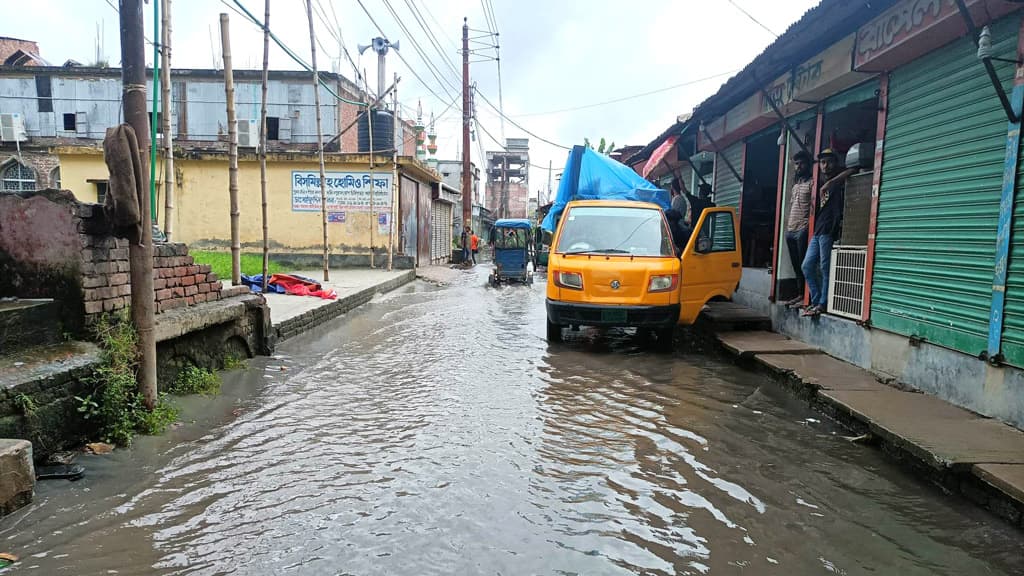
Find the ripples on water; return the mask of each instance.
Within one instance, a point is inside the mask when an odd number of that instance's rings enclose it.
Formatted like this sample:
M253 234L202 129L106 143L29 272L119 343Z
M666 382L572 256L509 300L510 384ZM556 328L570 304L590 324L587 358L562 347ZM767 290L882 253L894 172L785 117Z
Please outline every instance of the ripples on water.
M19 568L75 573L258 574L956 574L1001 573L1019 561L1021 535L905 476L872 452L838 438L835 429L755 376L704 358L658 355L643 349L627 334L584 332L566 345L549 348L543 338L543 283L531 288L484 289L481 275L442 291L421 287L382 297L344 321L283 345L281 358L255 362L244 378L252 396L241 401L247 411L202 436L152 455L155 470L132 488L94 503L64 504L55 492L33 510L41 531L71 517L97 515L66 536L6 530L7 537L44 552ZM62 550L73 552L76 563L54 557ZM114 473L132 474L128 457Z

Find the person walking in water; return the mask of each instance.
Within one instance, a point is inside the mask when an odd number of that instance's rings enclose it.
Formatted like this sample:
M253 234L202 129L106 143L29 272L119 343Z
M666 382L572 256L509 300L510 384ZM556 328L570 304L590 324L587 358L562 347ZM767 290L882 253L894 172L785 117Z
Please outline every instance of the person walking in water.
M471 236L470 237L471 256L473 265L477 265L477 255L479 251L479 238L477 234L471 228L469 232Z

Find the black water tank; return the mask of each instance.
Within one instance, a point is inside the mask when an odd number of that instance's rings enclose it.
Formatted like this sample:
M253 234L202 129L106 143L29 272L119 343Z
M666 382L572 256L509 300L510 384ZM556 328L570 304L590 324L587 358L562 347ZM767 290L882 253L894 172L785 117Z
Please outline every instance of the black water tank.
M376 110L372 112L373 148L375 152L390 152L394 147L394 118L391 112L382 110ZM370 152L370 118L365 111L359 115L358 124L358 146L359 152Z

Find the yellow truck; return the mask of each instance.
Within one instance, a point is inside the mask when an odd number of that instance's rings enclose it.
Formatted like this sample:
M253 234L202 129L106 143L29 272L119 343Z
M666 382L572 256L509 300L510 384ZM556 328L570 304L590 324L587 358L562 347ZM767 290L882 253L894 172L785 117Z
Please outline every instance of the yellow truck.
M660 345L669 345L675 326L693 324L708 301L715 299L730 299L738 285L742 271L738 219L734 208L707 208L697 217L693 231L680 257L676 257L664 211L665 200L649 202L635 199L635 194L606 194L611 199L584 199L565 202L555 220L544 221L548 227L557 222L549 256L546 293L547 339L553 342L561 341L565 327L577 329L582 326L631 327L655 331Z

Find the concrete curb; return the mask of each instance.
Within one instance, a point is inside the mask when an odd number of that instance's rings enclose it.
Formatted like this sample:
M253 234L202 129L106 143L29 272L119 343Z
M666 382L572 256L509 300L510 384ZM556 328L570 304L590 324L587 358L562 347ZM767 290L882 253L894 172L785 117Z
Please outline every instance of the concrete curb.
M415 270L410 270L397 277L347 296L341 297L327 305L319 307L274 325L273 330L278 342L283 341L303 333L342 315L368 302L378 293L387 293L415 280L417 275Z
M890 386L875 374L824 354L791 353L776 333L765 333L766 340L779 348L778 352L746 350L729 343L728 332L716 333L710 323L698 323L702 342L714 341L717 353L733 359L742 367L765 374L816 410L862 436L861 442L879 447L890 457L946 492L959 494L1016 527L1024 528L1024 456L1003 448L1020 446L1024 433L1000 422L977 415L929 395L909 392ZM938 428L924 420L894 418L900 403L915 405L924 414L943 423ZM738 340L752 341L751 333L744 333ZM980 443L964 438L981 438Z

